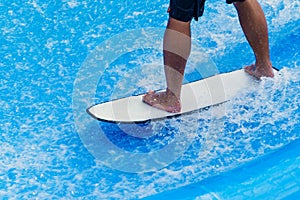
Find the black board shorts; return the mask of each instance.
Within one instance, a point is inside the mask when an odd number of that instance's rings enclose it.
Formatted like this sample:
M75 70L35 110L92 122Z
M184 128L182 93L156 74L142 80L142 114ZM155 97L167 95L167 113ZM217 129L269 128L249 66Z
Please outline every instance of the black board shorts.
M169 16L180 21L186 22L190 21L194 18L197 22L198 21L198 17L202 16L204 11L205 0L170 0L170 5L168 11L169 12ZM237 1L245 1L243 0L226 0L226 3L230 4Z

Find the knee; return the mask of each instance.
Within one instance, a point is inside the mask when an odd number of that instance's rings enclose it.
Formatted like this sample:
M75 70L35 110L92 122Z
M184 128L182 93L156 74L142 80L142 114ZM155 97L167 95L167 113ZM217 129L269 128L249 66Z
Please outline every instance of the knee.
M236 9L239 10L239 8L246 7L248 6L255 1L257 0L244 0L242 1L237 1L233 3Z
M170 29L183 33L190 36L190 21L186 22L183 22L170 17L167 25L167 28Z
M235 7L240 5L244 5L243 4L251 2L253 0L239 0L241 1L236 1L233 3Z
M186 21L181 21L171 17L169 17L168 24L168 25L173 26L182 26L186 27L190 26L191 21L185 22Z

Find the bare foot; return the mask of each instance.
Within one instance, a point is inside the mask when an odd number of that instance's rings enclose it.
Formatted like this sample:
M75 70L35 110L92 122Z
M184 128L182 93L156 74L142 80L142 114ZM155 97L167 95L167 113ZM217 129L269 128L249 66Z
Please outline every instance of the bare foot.
M260 79L262 77L274 77L274 73L272 67L270 67L272 66L263 68L261 67L256 67L256 65L252 64L252 65L245 67L244 70L249 74L257 78L258 79Z
M157 93L153 91L149 91L148 93L143 96L143 102L144 102L149 105L156 108L172 113L175 113L180 112L181 108L180 100L173 94L169 92L161 92Z

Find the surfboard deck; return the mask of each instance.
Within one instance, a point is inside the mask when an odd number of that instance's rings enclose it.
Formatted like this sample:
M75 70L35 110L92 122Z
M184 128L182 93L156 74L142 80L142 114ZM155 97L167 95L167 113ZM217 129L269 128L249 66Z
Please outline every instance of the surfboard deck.
M182 85L181 98L181 104L182 108L180 113L170 113L150 106L141 101L144 94L136 96L132 96L111 101L95 105L87 109L87 112L96 119L105 121L130 123L135 122L142 122L150 120L164 118L182 114L219 104L223 103L230 100L242 90L248 87L254 87L258 82L255 78L247 74L243 68L232 72L220 74L197 81Z

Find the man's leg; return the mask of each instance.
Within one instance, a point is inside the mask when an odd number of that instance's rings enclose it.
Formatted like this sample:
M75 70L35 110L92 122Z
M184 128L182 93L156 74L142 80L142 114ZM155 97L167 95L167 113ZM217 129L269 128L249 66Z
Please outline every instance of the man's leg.
M179 112L181 109L180 98L182 82L185 68L187 60L189 56L191 49L191 41L190 22L183 22L170 17L168 23L167 28L165 32L163 45L164 61L164 68L166 77L167 87L166 92L156 93L151 91L143 97L143 101L148 104L154 107L170 112Z
M242 2L238 2L234 3L235 6L238 12L240 24L248 41L254 52L256 60L255 65L252 65L245 68L245 71L254 76L258 78L264 77L275 77L272 69L272 65L270 59L269 49L268 32L267 23L262 9L257 0L246 0Z

